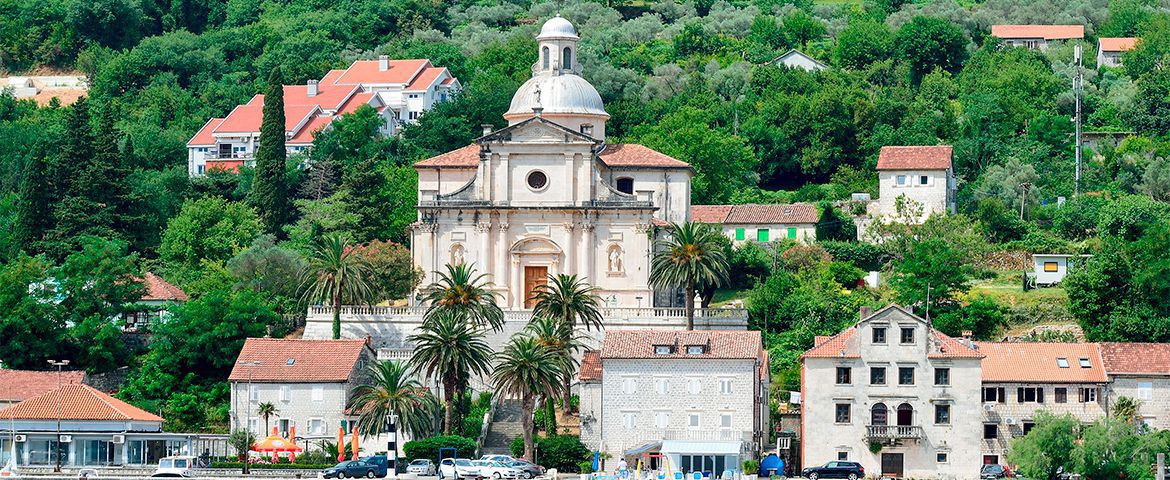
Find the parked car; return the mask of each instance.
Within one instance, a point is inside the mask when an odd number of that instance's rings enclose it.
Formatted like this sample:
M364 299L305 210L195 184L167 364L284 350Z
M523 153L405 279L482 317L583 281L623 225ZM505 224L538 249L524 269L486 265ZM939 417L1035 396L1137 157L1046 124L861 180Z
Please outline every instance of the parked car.
M155 473L150 476L155 477L168 477L175 478L180 477L184 478L193 476L192 469L195 462L195 457L191 456L172 456L160 459Z
M545 468L526 461L518 460L510 462L505 462L505 465L517 469L521 471L521 477L525 479L530 479L535 477L544 475L545 471Z
M418 475L431 476L436 475L436 468L434 463L428 459L416 459L408 464L405 472Z
M479 460L485 460L501 462L506 464L517 460L513 457L508 455L483 455Z
M97 470L92 468L83 468L79 470L77 479L82 480L86 480L99 478Z
M324 469L321 473L321 478L356 478L360 477L373 478L377 476L375 467L361 460L342 461L335 466Z
M819 478L845 478L851 480L855 480L865 477L864 468L858 462L835 461L831 461L821 466L808 467L802 470L802 476L811 480L815 480Z
M439 472L439 477L445 479L464 479L468 478L473 479L478 478L482 476L478 468L474 465L470 459L462 458L457 459L447 458L440 461Z
M477 460L470 462L478 468L478 472L481 477L490 477L497 480L504 479L518 479L522 477L522 472L518 469L510 467L498 461L482 460Z
M378 455L374 456L363 457L359 459L368 464L374 468L375 474L378 478L383 478L387 476L389 469L389 460L387 456Z
M981 466L980 475L980 479L993 479L1010 478L1015 477L1013 473L1007 466L994 464L989 464Z

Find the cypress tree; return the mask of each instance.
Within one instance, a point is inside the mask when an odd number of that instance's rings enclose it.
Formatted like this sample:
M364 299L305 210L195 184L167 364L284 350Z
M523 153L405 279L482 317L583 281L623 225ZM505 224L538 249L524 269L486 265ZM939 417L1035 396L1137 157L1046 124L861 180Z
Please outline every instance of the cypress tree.
M14 230L15 244L19 250L22 246L28 254L36 253L33 247L53 225L51 218L51 206L53 202L51 187L48 182L49 177L45 160L42 156L29 156L26 160L22 172Z
M286 151L285 142L285 118L281 69L277 67L270 73L268 89L263 102L263 116L259 144L255 153L255 174L250 195L250 202L256 209L267 231L279 238L285 237L282 227L287 220L289 209L288 187L285 172Z

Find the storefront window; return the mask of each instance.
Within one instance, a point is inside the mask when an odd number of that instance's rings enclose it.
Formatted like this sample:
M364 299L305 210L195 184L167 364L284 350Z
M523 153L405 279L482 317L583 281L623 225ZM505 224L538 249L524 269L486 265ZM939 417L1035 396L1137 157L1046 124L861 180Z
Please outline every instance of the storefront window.
M12 444L10 438L0 438L0 465L6 465L11 457L11 448ZM16 455L18 464L23 463L24 443L16 443Z
M737 456L713 455L681 455L679 469L686 473L695 472L707 472L711 473L713 477L718 478L725 469L732 468L737 464Z
M84 440L77 442L77 457L82 465L91 465L106 466L115 464L115 446L110 440Z
M135 440L127 443L127 464L156 465L158 460L164 457L184 454L183 447L183 441L179 440Z
M29 451L29 465L55 465L59 455L64 465L67 460L68 445L56 441L52 439L31 439L27 442Z

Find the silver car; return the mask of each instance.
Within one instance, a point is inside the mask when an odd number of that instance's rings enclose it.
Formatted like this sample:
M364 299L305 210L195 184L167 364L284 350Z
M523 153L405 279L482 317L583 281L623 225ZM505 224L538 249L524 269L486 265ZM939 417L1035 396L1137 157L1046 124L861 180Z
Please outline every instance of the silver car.
M436 475L436 468L434 463L428 459L416 459L408 464L405 471L408 473L424 476L431 476Z

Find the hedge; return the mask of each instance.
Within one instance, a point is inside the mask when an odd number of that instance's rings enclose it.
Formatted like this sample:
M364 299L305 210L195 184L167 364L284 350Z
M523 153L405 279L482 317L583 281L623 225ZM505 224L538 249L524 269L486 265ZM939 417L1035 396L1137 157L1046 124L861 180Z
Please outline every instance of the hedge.
M462 458L470 458L475 454L476 446L476 440L454 435L438 436L406 442L403 446L403 451L408 462L417 459L428 459L439 462L439 448L455 448L457 455Z
M332 467L336 464L312 464L290 463L278 463L274 464L266 463L252 463L249 468L252 469L279 469L302 470L320 470ZM213 462L210 468L219 469L243 469L243 462Z
M580 473L580 463L587 461L592 461L591 452L583 445L578 436L568 435L556 435L549 437L535 437L534 440L538 448L536 463L548 468L555 468L561 473ZM516 437L510 446L514 457L520 457L523 453L524 445L522 437Z

